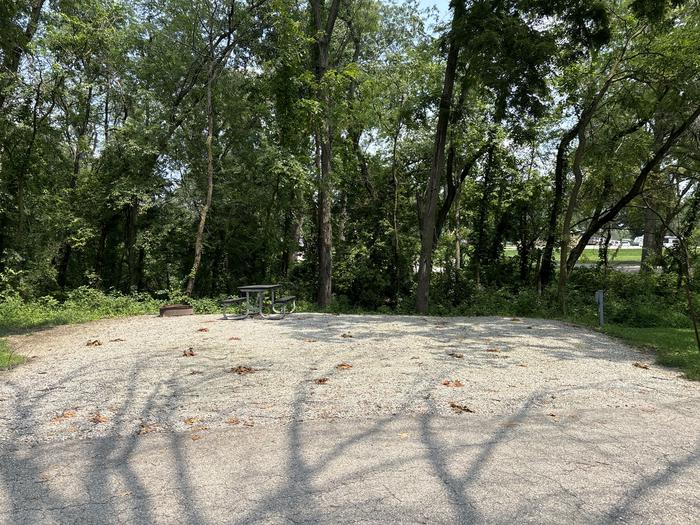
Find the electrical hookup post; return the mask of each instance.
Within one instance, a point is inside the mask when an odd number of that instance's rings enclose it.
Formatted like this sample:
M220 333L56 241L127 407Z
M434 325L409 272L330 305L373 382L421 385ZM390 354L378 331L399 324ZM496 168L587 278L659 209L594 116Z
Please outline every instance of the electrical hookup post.
M598 306L599 325L602 327L604 326L604 290L597 290L595 293L595 299Z

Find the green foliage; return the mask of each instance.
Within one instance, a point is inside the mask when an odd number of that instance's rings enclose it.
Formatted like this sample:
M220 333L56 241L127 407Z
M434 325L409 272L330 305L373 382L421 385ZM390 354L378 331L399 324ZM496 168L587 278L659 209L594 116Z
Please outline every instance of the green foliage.
M0 371L5 370L12 367L25 361L25 358L12 352L8 345L4 340L0 339Z
M677 276L668 274L608 272L582 269L573 274L570 286L574 293L590 300L597 289L604 289L605 295L606 320L612 323L636 327L662 326L684 328L689 326L689 323L685 293L679 286Z
M689 327L689 322L685 293L678 285L677 276L660 273L630 273L593 269L579 269L573 274L567 290L567 315L561 312L558 296L555 289L546 289L540 295L533 288L520 288L514 267L501 266L501 286L476 286L467 270L450 275L444 274L435 277L433 281L433 299L430 312L436 315L477 315L520 316L567 319L593 326L597 321L597 306L594 300L595 290L604 289L606 320L611 323L631 327L676 327L682 330Z
M109 294L87 287L80 287L68 293L66 300L61 302L50 296L45 296L32 301L25 301L18 296L6 297L0 302L0 335L41 327L84 322L102 318L149 314L155 314L162 302L155 300L146 294L138 294L124 295L117 293Z
M681 369L687 378L700 381L700 353L697 348L693 331L688 328L674 328L657 326L641 328L610 324L605 327L604 332L609 335L621 338L627 342L654 351L656 355L656 359L659 364Z
M445 167L438 177L440 234L433 251L432 312L441 314L561 317L564 304L569 318L595 323L594 290L606 289L609 321L627 326L687 327L687 306L678 284L680 258L672 252L651 254L660 261L660 274L622 275L600 266L596 250L585 250L579 262L595 264L599 269L574 268L563 297L548 288L537 293L543 241L561 242L564 210L571 204L572 241L633 188L640 168L700 103L700 18L696 3L671 0L525 0L454 2L454 28L436 27L414 0L343 2L329 44L329 64L322 78L310 65L318 49L307 3L288 0L253 2L158 0L76 0L44 3L32 32L32 1L14 0L0 4L0 332L109 316L154 313L160 302L190 302L198 312L218 312L217 298L234 293L238 285L279 281L300 298L300 309L311 309L319 283L319 189L329 189L333 238L333 299L329 312L370 311L412 313L427 179L435 156L436 123L445 82L446 43L460 44L445 142ZM698 218L688 207L698 189L697 133L692 129L669 148L643 185L644 192L598 229L645 231L651 208L670 224L652 227L662 239L668 227L679 228L690 238ZM217 64L213 90L213 195L204 230L203 253L193 298L181 293L193 266L195 233L207 194L207 65ZM585 124L562 152L564 181L558 186L551 180L559 143L577 120ZM610 254L611 263L638 262L640 251L623 250ZM321 163L319 133L333 146L328 165ZM573 194L575 153L580 153L580 192ZM549 220L558 187L562 199L558 215Z

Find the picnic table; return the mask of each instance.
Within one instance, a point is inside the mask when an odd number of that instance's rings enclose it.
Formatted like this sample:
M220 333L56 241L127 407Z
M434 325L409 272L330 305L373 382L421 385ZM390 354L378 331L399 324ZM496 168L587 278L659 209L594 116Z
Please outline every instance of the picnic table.
M226 312L226 307L235 304L239 304L245 302L246 308L246 313L231 318L236 319L242 319L253 316L259 316L264 319L281 319L287 314L293 312L296 306L296 296L276 297L275 292L283 286L280 284L256 284L237 287L240 293L243 297L232 298L222 301L221 305L224 310L224 318L228 319ZM275 316L264 313L264 294L270 293L270 309ZM252 295L255 302L251 303ZM287 310L291 303L291 310Z

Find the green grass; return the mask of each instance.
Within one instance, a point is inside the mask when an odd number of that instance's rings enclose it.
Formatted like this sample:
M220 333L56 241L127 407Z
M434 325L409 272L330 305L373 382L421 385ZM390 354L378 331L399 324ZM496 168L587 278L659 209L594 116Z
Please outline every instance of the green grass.
M8 369L13 366L24 362L25 358L22 356L12 353L9 347L5 341L0 340L0 370Z
M609 255L610 260L615 263L626 264L641 263L642 249L640 248L627 248L629 249L610 250ZM599 250L596 248L586 248L580 259L580 262L585 263L597 263L599 260Z
M65 324L80 323L103 318L156 313L161 302L145 296L106 295L99 291L87 288L80 288L71 292L67 301L60 303L53 298L47 297L31 302L26 302L17 297L6 298L0 302L0 337L29 330ZM24 361L25 357L13 353L5 340L0 339L0 370L9 368Z
M154 301L140 302L132 300L127 297L118 297L96 302L82 301L68 301L62 304L54 303L50 301L26 303L19 300L13 300L0 303L0 336L16 333L20 333L27 330L66 324L80 323L103 318L157 313L158 303Z
M609 253L610 262L621 264L637 264L641 262L642 248L626 248L617 250L611 249ZM585 249L579 260L580 263L593 264L597 263L599 259L599 251L597 247L591 247ZM513 257L517 255L517 249L513 248L509 248L505 250L505 257ZM554 255L555 260L558 260L558 251Z
M604 333L621 339L636 346L647 348L654 350L656 355L656 360L659 364L681 369L688 378L694 380L700 380L700 353L696 345L693 330L684 328L662 328L658 327L642 328L617 325L608 325L603 329Z

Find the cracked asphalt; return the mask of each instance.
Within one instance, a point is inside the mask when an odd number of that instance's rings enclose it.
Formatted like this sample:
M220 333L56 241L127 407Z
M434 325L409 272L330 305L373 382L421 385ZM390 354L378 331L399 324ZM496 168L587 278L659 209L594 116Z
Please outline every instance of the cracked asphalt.
M27 364L0 374L0 524L91 523L698 523L700 508L700 384L681 379L677 371L652 365L652 357L591 331L552 321L492 318L445 318L295 314L282 321L219 322L217 315L171 319L141 317L51 329L11 338L12 346L30 358ZM238 367L254 369L251 374L231 372Z

